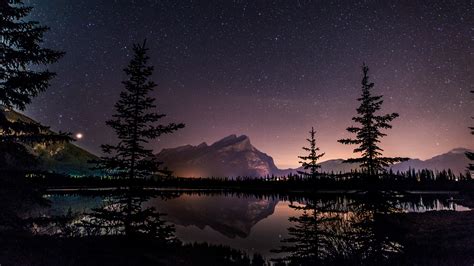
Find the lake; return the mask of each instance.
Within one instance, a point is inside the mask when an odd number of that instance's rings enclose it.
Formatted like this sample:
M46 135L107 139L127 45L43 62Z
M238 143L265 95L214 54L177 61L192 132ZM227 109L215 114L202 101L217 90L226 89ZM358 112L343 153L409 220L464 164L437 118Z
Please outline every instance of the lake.
M164 191L144 204L155 207L157 211L167 214L164 219L175 225L176 235L180 240L186 243L195 242L203 242L228 246L251 254L258 253L267 258L278 258L288 254L288 250L279 253L271 252L282 247L282 240L291 237L287 229L310 219L293 219L309 217L318 223L318 229L333 235L350 235L358 231L357 227L377 207L362 201L360 195L332 194L320 194L309 197L299 196L260 194L190 192L168 192ZM455 202L456 195L420 195L415 195L391 197L391 203L390 212L422 212L447 210L452 211L466 211L470 209ZM76 194L48 194L44 197L51 201L51 207L36 210L30 215L35 216L64 215L70 210L74 213L82 214L94 208L102 206L108 202L108 196L92 196ZM330 246L338 246L338 251L347 247L351 244L343 243L337 238L330 238Z

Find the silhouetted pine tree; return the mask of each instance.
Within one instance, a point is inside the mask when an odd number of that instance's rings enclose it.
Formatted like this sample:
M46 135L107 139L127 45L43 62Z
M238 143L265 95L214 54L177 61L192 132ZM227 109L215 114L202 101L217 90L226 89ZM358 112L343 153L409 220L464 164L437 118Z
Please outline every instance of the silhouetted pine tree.
M21 161L31 163L33 158L22 144L43 143L53 141L67 141L71 139L65 134L52 134L48 128L37 123L12 119L10 113L15 108L23 111L30 101L49 86L49 82L56 74L47 70L38 70L43 66L56 62L64 53L40 47L43 40L43 34L50 29L44 26L40 26L38 22L25 20L33 8L27 7L19 0L12 1L0 1L0 122L0 158L1 164L0 169L6 170L11 167L17 168Z
M346 163L359 163L360 165L370 177L375 177L389 165L398 162L408 160L408 158L394 157L395 158L386 157L382 157L382 150L378 145L381 138L387 135L382 133L380 129L388 129L393 128L389 123L400 115L394 113L383 115L375 114L380 110L383 103L382 96L373 96L371 90L374 86L374 83L369 82L368 72L369 68L364 64L362 68L363 72L362 87L362 93L361 97L357 99L361 104L357 109L358 116L352 118L353 121L360 124L360 127L352 126L347 128L348 132L356 134L355 138L342 139L337 141L343 144L348 144L359 145L354 149L354 153L362 153L361 158L353 158L345 160Z
M172 235L172 228L164 224L159 213L152 208L143 208L141 204L148 199L143 188L137 184L137 180L152 177L150 176L162 173L161 164L151 150L144 147L149 141L157 138L164 134L168 134L184 127L184 124L171 123L166 125L157 124L165 115L154 112L155 104L155 99L148 95L157 84L149 79L153 71L153 67L148 65L147 49L144 41L143 45L133 45L134 57L124 70L129 79L123 82L125 90L121 92L119 101L115 105L116 114L106 124L114 129L119 141L116 145L102 145L103 151L106 155L98 162L98 169L106 170L109 175L114 177L128 180L128 185L124 195L117 200L112 200L111 205L95 210L91 224L100 225L102 232L132 236L142 235L153 236L165 240Z
M25 6L21 0L1 0L0 5L0 178L3 185L0 186L0 201L2 212L0 216L0 227L4 227L3 219L14 219L14 212L21 211L19 205L24 205L28 197L37 198L39 194L33 195L34 190L25 179L24 169L31 166L36 158L28 151L33 144L60 141L68 141L72 139L66 134L54 134L46 127L34 122L18 119L13 111L15 109L24 110L34 97L48 88L50 81L56 74L47 70L40 70L43 66L56 62L64 53L41 47L43 36L49 28L41 25L37 22L26 20L33 8ZM12 220L13 223L19 224Z
M471 160L472 161L474 161L474 153L472 152L466 152L466 154L467 158ZM468 167L469 172L470 171L474 171L474 164L470 163ZM474 134L474 127L470 127L471 133L473 136ZM471 93L474 93L474 91L471 91Z
M316 142L315 135L316 132L312 126L312 128L310 132L309 130L310 136L311 137L306 140L309 142L309 147L302 147L302 149L309 153L308 155L304 156L299 156L297 157L303 161L300 161L300 162L305 170L309 170L311 172L307 173L306 171L298 171L298 173L304 176L314 179L316 178L318 174L318 170L321 166L317 163L318 160L326 154L324 153L318 154L319 149L320 148L316 146Z

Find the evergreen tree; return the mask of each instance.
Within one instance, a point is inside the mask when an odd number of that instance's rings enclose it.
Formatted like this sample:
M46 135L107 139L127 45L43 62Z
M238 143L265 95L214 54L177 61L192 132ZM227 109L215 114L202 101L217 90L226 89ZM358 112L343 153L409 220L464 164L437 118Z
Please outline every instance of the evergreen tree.
M33 98L48 88L50 81L56 74L42 68L59 60L64 53L41 47L43 36L50 28L41 25L37 22L26 20L33 8L25 6L21 0L1 0L0 5L0 180L1 184L0 189L0 230L12 228L21 229L24 221L16 215L26 208L41 201L41 196L25 177L25 169L35 163L35 157L29 152L29 148L35 144L71 140L67 134L54 134L46 127L34 122L23 119L18 119L14 112L14 108L23 111Z
M13 0L11 1L0 1L0 132L0 168L5 171L12 167L17 168L18 164L25 161L31 163L33 158L23 144L44 143L55 141L66 141L71 140L67 134L53 134L47 127L28 121L13 119L11 113L15 108L23 111L33 98L48 88L50 81L56 74L45 69L41 71L41 67L58 61L64 53L41 47L44 33L48 31L49 27L41 26L37 21L27 21L26 19L33 7L26 7L21 0Z
M355 138L342 139L337 141L343 144L359 145L354 149L354 153L362 153L361 158L353 158L343 161L347 163L359 163L369 177L376 177L382 171L391 164L407 160L409 158L394 157L396 158L382 157L382 150L378 145L382 137L387 136L380 130L393 128L389 123L400 115L394 113L383 115L375 114L380 110L383 103L382 96L373 96L371 91L375 84L370 82L368 74L369 68L364 64L362 68L363 72L362 87L362 93L361 97L357 99L361 104L357 109L358 116L352 118L353 121L360 124L360 127L352 126L347 128L348 132L356 134Z
M474 161L474 153L472 152L466 152L466 155L469 160ZM470 163L468 167L469 172L470 171L474 171L474 164ZM474 135L474 127L470 127L469 129L471 130L471 134ZM471 91L471 93L474 93L474 91Z
M142 208L142 203L148 199L144 190L136 182L140 179L149 178L153 175L164 173L160 167L162 163L157 160L151 149L145 147L149 141L183 128L184 124L171 123L166 125L157 124L165 115L152 111L156 107L154 98L148 95L157 85L149 79L153 71L153 67L148 65L148 60L146 42L141 45L133 45L134 57L124 70L129 79L123 82L125 90L121 92L119 101L115 104L116 114L113 115L113 119L106 122L107 125L114 129L119 141L116 145L101 145L105 155L98 163L98 169L104 170L113 177L128 180L128 186L123 197L121 197L111 205L101 209L97 209L92 222L100 225L102 231L131 236L150 234L165 240L171 236L171 228L164 225L159 214L155 212L154 208Z
M309 170L311 172L307 173L306 171L298 171L298 173L304 176L309 177L313 179L317 177L318 173L318 169L322 166L317 163L319 159L325 155L325 153L318 154L319 149L320 148L316 146L316 142L315 135L316 132L312 126L312 128L310 132L309 130L310 136L311 137L306 140L309 142L309 147L303 147L302 149L310 154L303 156L299 156L297 157L303 161L300 161L300 162L305 170Z

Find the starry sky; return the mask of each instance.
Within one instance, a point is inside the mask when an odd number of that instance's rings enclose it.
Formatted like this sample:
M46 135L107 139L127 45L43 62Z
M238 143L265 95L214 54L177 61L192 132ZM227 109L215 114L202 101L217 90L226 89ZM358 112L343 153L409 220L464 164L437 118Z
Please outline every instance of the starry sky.
M154 80L159 86L154 92L160 111L168 114L167 122L185 122L187 128L150 144L156 150L187 144L211 143L230 134L248 134L254 146L272 156L279 167L295 167L311 126L315 127L319 144L327 159L351 157L353 147L336 143L337 139L351 136L344 129L349 126L358 104L356 100L360 93L361 66L364 61L370 66L370 78L375 84L374 93L384 95L383 112L396 112L400 114L382 144L387 156L395 155L426 159L458 147L474 148L474 141L467 128L474 123L470 118L474 113L473 102L474 62L473 37L474 13L472 1L340 1L319 0L269 1L222 0L218 1L164 0L25 0L35 7L30 17L52 28L45 38L45 46L67 52L60 62L49 68L58 73L49 90L39 96L27 110L27 114L56 130L84 134L77 144L95 153L100 153L100 144L113 142L114 134L104 123L113 114L113 106L123 88L120 82L125 78L122 70L131 58L131 45L147 38L150 49L151 62L155 67Z

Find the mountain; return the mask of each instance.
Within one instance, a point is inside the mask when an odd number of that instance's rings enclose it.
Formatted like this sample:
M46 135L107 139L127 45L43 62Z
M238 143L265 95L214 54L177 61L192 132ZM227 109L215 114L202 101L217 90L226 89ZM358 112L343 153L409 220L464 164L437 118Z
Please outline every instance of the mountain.
M344 173L349 172L352 170L360 169L359 165L354 163L343 163L344 159L334 159L330 160L324 161L320 163L321 167L318 171L329 173L333 172L337 174L338 173ZM280 171L285 175L292 174L296 174L300 171L305 171L302 166L298 168L294 169L285 169Z
M98 172L90 169L92 165L88 161L99 159L98 157L83 149L71 143L63 143L61 144L53 144L52 147L35 147L35 153L38 157L40 162L40 168L46 171L60 173L76 176L101 175Z
M254 177L258 177L270 175L282 176L302 170L302 168L294 169L278 169L274 162L272 157L260 151L252 145L249 138L244 135L238 137L235 135L230 135L210 145L203 143L196 146L187 145L169 149L164 149L156 155L160 161L164 162L167 167L174 172L175 176L186 177L207 177L211 176L220 177L224 176L229 177L245 176ZM330 160L321 163L322 170L326 172L334 171L335 173L344 172L350 172L350 170L359 168L356 164L348 164L342 163L342 159Z
M164 162L166 166L174 172L174 175L184 177L221 177L226 176L230 177L245 176L263 176L275 174L280 174L281 171L276 167L272 157L260 151L253 146L247 136L243 135L238 137L235 135L230 135L210 145L203 143L196 146L188 145L170 149L164 149L156 156L159 160Z
M38 158L38 164L35 169L77 176L93 175L97 172L90 170L91 166L88 161L97 159L97 156L71 143L53 143L48 145L40 144L27 145L28 150ZM0 112L4 114L8 120L15 121L22 121L30 123L37 123L36 121L18 112L12 111L7 111L3 108L0 108Z
M324 161L320 163L321 167L319 171L327 173L331 173L332 172L336 174L341 173L346 173L360 168L357 164L351 163L343 163L344 159L332 159L334 160L330 160ZM296 174L299 172L303 172L305 171L302 166L297 168L292 168L279 170L280 174L281 175L285 176L291 174Z
M358 164L354 163L343 163L344 159L332 159L334 160L329 160L321 162L321 171L324 172L328 173L332 172L337 173L343 172L341 173L351 172L351 170L359 170L360 168Z
M411 168L416 170L421 169L429 169L437 171L445 170L450 169L456 174L465 173L469 162L468 158L465 155L466 152L471 150L463 148L456 148L446 153L432 157L432 158L425 160L414 159L399 163L391 167L393 171L406 171Z
M262 220L273 214L278 201L277 199L267 199L250 196L243 198L229 197L225 195L209 195L183 194L176 198L166 200L162 200L158 198L151 199L147 204L162 213L166 213L166 219L173 224L186 227L195 226L201 229L209 227L229 238L245 238L250 234L252 227ZM185 234L183 237L188 238Z
M158 159L164 162L167 167L173 171L175 175L183 177L195 177L226 176L231 177L242 176L257 177L271 175L282 176L304 170L301 167L296 169L278 169L270 156L260 151L253 146L247 136L241 136L231 135L210 145L203 143L196 146L188 145L170 149L164 149L157 155ZM465 155L466 149L462 148L458 148L426 160L413 159L393 165L391 168L394 172L399 171L406 171L411 168L416 170L421 169L429 169L436 170L451 169L455 174L464 173L469 162ZM335 159L321 162L321 170L324 172L349 172L360 167L356 164L349 164L343 163L343 159Z
M420 170L425 169L430 169L436 171L451 169L455 174L464 173L466 172L466 168L469 163L469 161L465 155L466 152L471 150L463 148L457 148L448 152L431 158L426 160L415 159L411 159L407 161L395 164L390 167L395 173L396 171L404 172L410 169ZM343 172L349 172L352 170L359 169L358 164L344 164L342 159L335 159L321 162L321 170L324 172L332 172L336 173ZM290 173L295 173L298 171L302 171L302 167L295 169L288 169L283 171L287 174Z
M465 173L469 161L465 155L465 153L470 149L461 148L457 148L448 152L431 158L426 160L415 159L411 159L407 161L395 164L391 167L392 171L397 172L397 171L404 172L410 169L420 170L425 169L430 169L436 171L451 169L456 174ZM344 164L342 159L335 159L321 162L321 168L323 172L332 172L336 173L343 172L349 172L352 170L359 169L358 164ZM298 171L302 171L302 167L295 169L289 169L283 170L284 174L295 173Z

